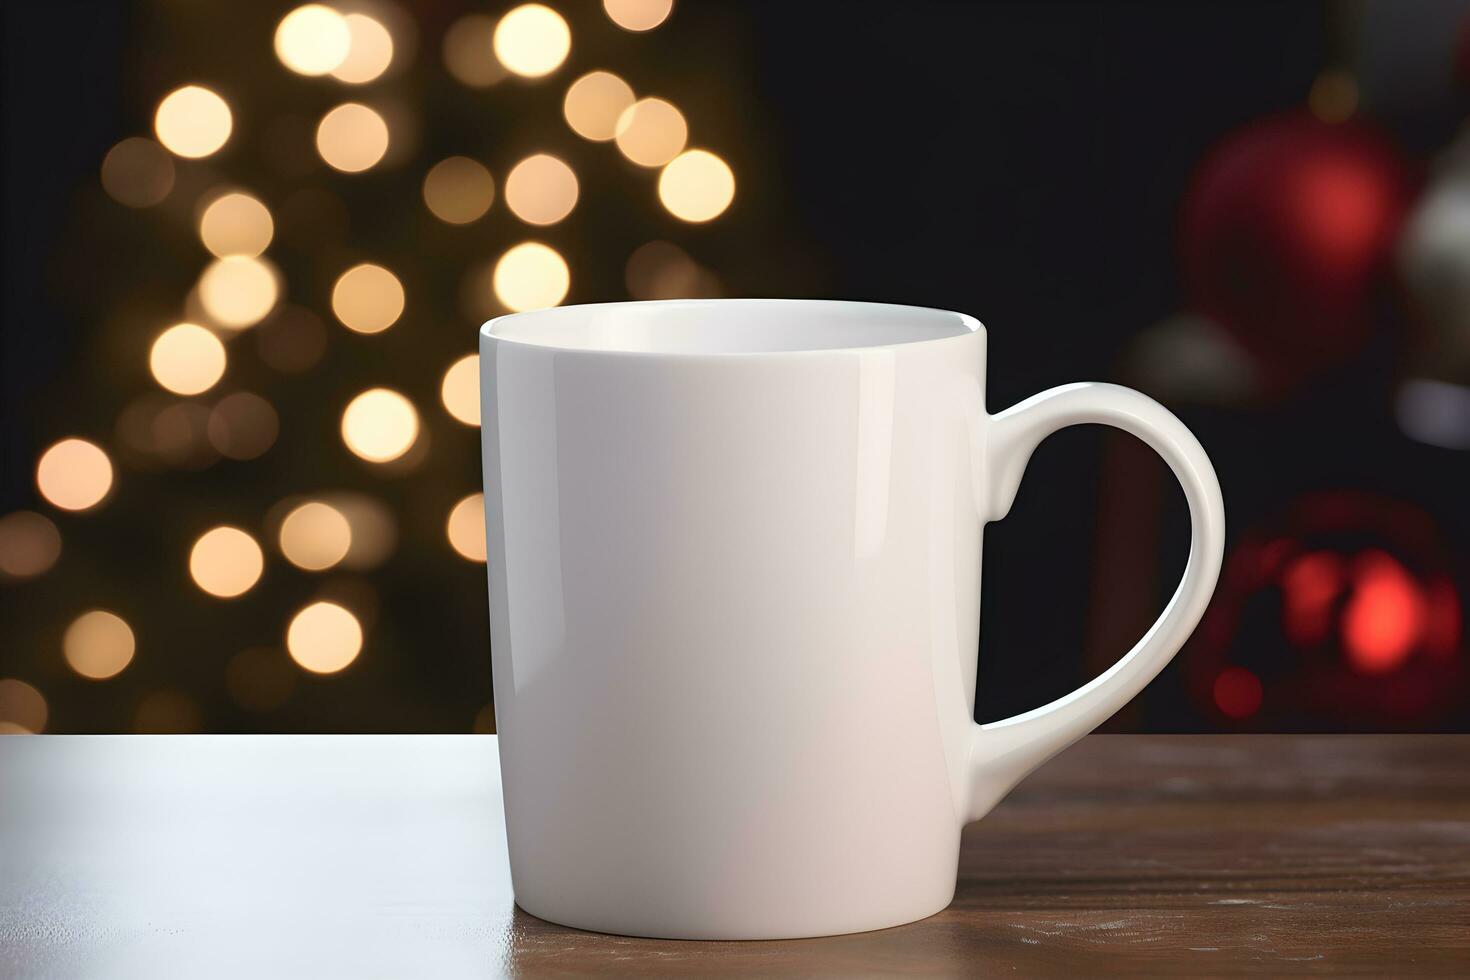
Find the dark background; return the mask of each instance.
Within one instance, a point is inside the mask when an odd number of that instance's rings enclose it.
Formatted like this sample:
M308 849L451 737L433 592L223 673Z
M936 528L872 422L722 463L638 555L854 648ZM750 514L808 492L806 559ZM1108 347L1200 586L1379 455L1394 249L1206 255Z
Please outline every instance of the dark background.
M1295 644L1283 629L1280 585L1252 583L1239 555L1286 538L1349 555L1383 549L1424 580L1440 575L1463 600L1470 547L1470 455L1409 439L1394 419L1395 392L1425 354L1389 270L1373 294L1368 338L1290 383L1216 397L1142 368L1160 325L1197 305L1181 273L1181 213L1202 161L1227 136L1275 114L1302 114L1315 79L1331 68L1352 73L1360 95L1353 124L1370 127L1395 148L1416 196L1462 124L1467 101L1453 65L1466 4L685 3L657 30L630 39L607 24L595 4L561 4L575 35L572 60L537 91L458 91L438 63L438 37L456 16L482 7L447 3L406 4L421 33L415 65L392 83L424 113L419 154L341 193L348 216L334 241L284 242L278 260L290 280L323 250L397 249L406 281L448 298L478 245L425 231L414 189L434 159L481 146L498 181L520 142L554 128L561 91L580 72L604 65L682 105L698 138L730 160L740 185L734 208L710 226L686 227L630 202L608 162L580 165L574 136L558 134L583 182L569 303L626 299L621 262L640 239L673 239L719 275L725 295L843 296L972 312L989 326L991 411L1057 383L1103 379L1144 387L1178 412L1213 455L1228 506L1232 562L1206 631L1115 725L1131 730L1376 729L1470 730L1462 635L1437 673L1416 673L1417 650L1393 673L1356 679L1336 640ZM178 569L193 529L168 501L219 498L222 513L259 512L288 489L291 453L284 435L275 461L139 477L146 486L94 516L58 518L68 548L53 571L7 588L0 675L30 678L51 703L50 731L134 730L138 700L164 684L194 704L179 726L218 730L466 730L490 696L482 570L441 546L445 474L473 489L475 431L436 436L434 467L383 491L403 517L401 555L367 580L377 598L367 656L338 678L303 677L286 703L263 712L235 704L219 677L239 647L272 643L301 588L269 575L248 613L199 596ZM96 183L100 159L119 138L144 133L159 95L198 76L230 79L236 93L311 115L335 100L288 76L270 54L269 34L284 8L201 12L181 3L7 3L4 8L3 481L0 510L46 509L33 488L34 459L55 437L108 420L147 374L113 372L101 339L119 304L145 321L166 302L146 289L107 285L152 276L186 290L202 259L182 257L184 236L109 203ZM1068 692L1118 657L1167 599L1188 547L1182 497L1129 439L1078 428L1049 439L1034 457L1011 516L988 530L977 716L1004 717ZM131 670L102 685L68 675L56 646L75 611L108 603L169 620ZM1230 663L1262 678L1264 695L1242 718L1221 710L1213 680ZM475 327L449 300L419 311L425 328L458 338ZM237 152L228 175L268 192L284 179ZM376 477L341 459L311 479L370 488ZM348 391L364 360L347 352L326 363ZM283 419L323 394L299 387L278 396ZM1206 379L1249 357L1230 347L1230 358L1204 357ZM485 239L514 241L500 201ZM438 360L404 390L436 391ZM403 205L381 208L389 189Z

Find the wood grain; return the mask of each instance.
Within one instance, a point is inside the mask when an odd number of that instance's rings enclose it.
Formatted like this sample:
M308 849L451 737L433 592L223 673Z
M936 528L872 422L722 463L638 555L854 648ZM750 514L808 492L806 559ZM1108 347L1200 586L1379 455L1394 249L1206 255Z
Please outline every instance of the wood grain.
M516 910L502 965L519 974L619 971L642 975L1028 975L1318 973L1470 975L1470 736L1141 736L1095 735L1074 746L1021 785L995 812L965 833L957 898L949 909L920 923L875 933L791 942L695 943L608 937L557 927Z

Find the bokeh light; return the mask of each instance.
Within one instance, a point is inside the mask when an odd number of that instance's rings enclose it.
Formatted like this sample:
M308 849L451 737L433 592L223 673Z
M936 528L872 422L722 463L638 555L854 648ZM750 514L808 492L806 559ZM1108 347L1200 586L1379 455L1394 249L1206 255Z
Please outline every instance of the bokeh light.
M630 297L643 300L708 297L721 295L720 283L715 275L695 262L683 249L667 241L651 241L640 247L631 254L625 268L625 280Z
M1314 82L1309 92L1308 105L1313 114L1326 123L1340 123L1351 117L1357 109L1359 97L1358 86L1352 74L1340 69L1331 69L1321 73Z
M0 734L36 734L44 731L48 713L46 701L40 691L30 684L15 678L0 678Z
M393 512L380 501L362 493L340 492L324 497L325 501L345 516L351 528L351 542L347 553L340 564L345 568L361 571L377 568L392 554L397 542L397 529Z
M665 166L660 176L658 186L659 198L667 210L677 218L693 223L708 221L722 214L733 200L735 189L734 175L730 168L721 158L706 150L696 149L681 154Z
M185 693L166 688L148 692L140 701L134 715L133 732L140 734L180 734L199 732L202 726L202 716L198 704Z
M321 571L337 565L349 552L352 542L352 529L346 516L336 508L322 501L308 501L292 509L282 522L278 539L282 553L294 565L307 571Z
M232 657L225 667L225 684L231 699L243 708L254 711L271 711L285 704L294 690L297 676L291 668L287 657L281 650L257 647L244 650Z
M630 32L643 32L656 28L666 20L672 11L673 0L603 0L604 9L609 18L618 26Z
M73 511L83 511L96 506L107 496L113 481L113 467L107 454L96 444L79 438L66 438L50 446L39 459L36 474L37 487L44 498L58 508Z
M62 544L60 534L53 522L42 515L31 511L15 511L0 518L0 573L15 579L34 577L48 571L59 558Z
M402 457L413 445L419 433L418 414L411 402L400 393L386 388L373 388L354 397L344 411L341 420L342 439L352 453L369 462L385 463Z
M264 398L251 392L237 391L224 397L209 411L206 432L209 443L224 457L236 460L251 460L263 455L275 442L279 432L279 417L272 405Z
M441 399L446 409L453 418L467 425L478 426L480 421L479 355L472 353L457 360L446 370L441 383Z
M152 447L157 456L169 465L192 470L202 470L218 460L218 454L208 438L209 408L192 401L180 401L163 408L151 419Z
M78 616L67 628L62 639L63 655L68 665L80 676L93 680L105 680L115 676L127 667L134 657L136 646L133 631L121 617L107 610L95 609Z
M645 168L663 166L675 158L685 147L688 135L687 123L677 108L663 99L651 97L639 100L626 108L615 122L615 137L618 148L627 159Z
M505 78L508 73L493 53L496 18L481 14L470 14L457 19L448 29L443 40L442 53L447 70L461 83L471 88L486 88Z
M375 334L392 326L402 314L405 303L405 294L401 283L393 273L384 267L370 263L362 263L347 270L335 281L331 299L334 314L343 325L356 333Z
M504 15L496 25L493 37L494 53L502 65L512 73L529 78L543 77L556 70L565 60L570 50L571 38L569 27L560 14L543 4L529 3L516 7Z
M262 549L255 539L242 529L226 525L213 528L199 537L192 547L189 558L189 572L197 586L208 594L221 598L233 598L243 594L253 587L260 578L263 570L264 560Z
M616 137L619 118L634 102L634 91L623 79L607 71L593 71L577 79L568 89L563 104L563 112L568 125L579 135L591 141L609 141Z
M345 15L344 19L350 35L350 41L345 58L329 72L337 80L351 84L364 84L376 80L390 67L394 53L393 38L387 27L375 18L360 12L350 12Z
M478 562L486 562L486 547L483 493L473 493L458 501L451 510L446 523L446 534L453 549L464 558Z
M494 199L494 181L489 171L480 163L467 157L455 156L441 161L428 171L423 184L423 197L428 208L439 219L452 224L466 224L476 221L488 211Z
M172 91L160 103L154 116L154 129L159 142L171 152L185 158L203 158L215 153L227 142L232 130L232 117L228 104L216 93L202 86L190 85Z
M1409 658L1419 644L1428 620L1427 604L1412 575L1400 562L1385 552L1373 550L1361 554L1354 569L1354 589L1342 612L1341 630L1344 650L1352 667L1364 674L1381 674L1393 671Z
M1260 708L1263 698L1263 688L1260 680L1254 673L1244 667L1232 666L1224 669L1216 678L1213 684L1212 693L1217 708L1228 718L1239 720L1255 714Z
M505 198L507 206L516 216L530 224L547 225L555 223L566 217L575 206L578 196L578 184L576 176L569 166L558 158L545 153L533 155L522 160L508 174L505 184Z
M347 58L352 37L347 20L337 11L324 5L312 3L298 7L286 14L278 24L274 37L275 53L283 65L292 71L305 76L320 76L332 72Z
M103 188L115 201L134 208L145 208L158 204L166 198L175 183L175 171L171 156L156 141L141 137L131 137L121 141L109 150L102 163L100 175Z
M258 353L263 361L275 370L287 373L298 373L308 370L318 362L326 350L327 332L320 318L303 307L287 305L255 330Z
M493 272L493 289L496 296L505 307L515 312L556 306L566 297L570 283L570 273L566 262L556 250L540 242L525 242L512 247L498 261Z
M362 649L363 633L360 622L349 610L333 602L319 601L307 605L292 618L288 627L286 641L289 654L298 665L312 673L329 674L342 670L356 659Z
M233 255L257 256L263 252L273 239L274 225L270 212L260 200L244 192L230 192L218 196L205 208L200 217L199 230L201 240L207 249L217 257Z
M163 388L180 395L196 395L213 387L224 374L227 360L224 345L213 332L197 324L183 323L166 328L155 340L149 353L149 368L154 378Z
M496 726L494 705L492 701L481 708L474 717L471 729L473 734L496 734Z
M197 286L199 301L204 313L216 324L231 329L242 329L256 324L272 311L279 296L279 279L275 268L262 258L239 255L232 255L214 260L202 273Z
M322 119L316 131L316 143L319 154L328 165L341 172L358 173L369 169L382 160L389 147L389 129L382 115L370 107L357 103L345 103L332 109Z

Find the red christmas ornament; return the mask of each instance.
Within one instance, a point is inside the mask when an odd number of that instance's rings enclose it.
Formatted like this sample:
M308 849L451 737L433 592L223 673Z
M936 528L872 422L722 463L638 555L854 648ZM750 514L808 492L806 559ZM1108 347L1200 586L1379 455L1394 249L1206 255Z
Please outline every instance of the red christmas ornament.
M1392 145L1362 124L1329 124L1303 112L1257 121L1231 135L1209 153L1196 172L1183 205L1180 248L1185 281L1195 307L1227 328L1260 363L1270 385L1279 389L1353 353L1371 335L1370 299L1388 259L1411 196L1407 165Z

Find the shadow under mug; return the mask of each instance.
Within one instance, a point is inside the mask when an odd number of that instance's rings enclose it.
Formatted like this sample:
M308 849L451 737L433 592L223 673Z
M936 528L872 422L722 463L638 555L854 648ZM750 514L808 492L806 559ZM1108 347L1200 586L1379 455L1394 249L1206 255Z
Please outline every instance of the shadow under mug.
M973 317L923 308L827 301L697 300L565 307L500 317L481 328L482 428L494 690L515 901L533 915L580 928L639 936L722 939L792 938L885 928L937 913L953 900L961 828L984 815L1022 777L1121 708L1167 664L1201 617L1221 567L1224 515L1216 474L1198 442L1174 416L1140 393L1108 384L1067 384L992 416L985 411L986 332ZM983 524L1006 515L1031 452L1053 430L1080 423L1108 423L1136 435L1163 456L1183 486L1193 526L1185 576L1160 618L1129 653L1094 681L1050 704L995 724L973 723Z

